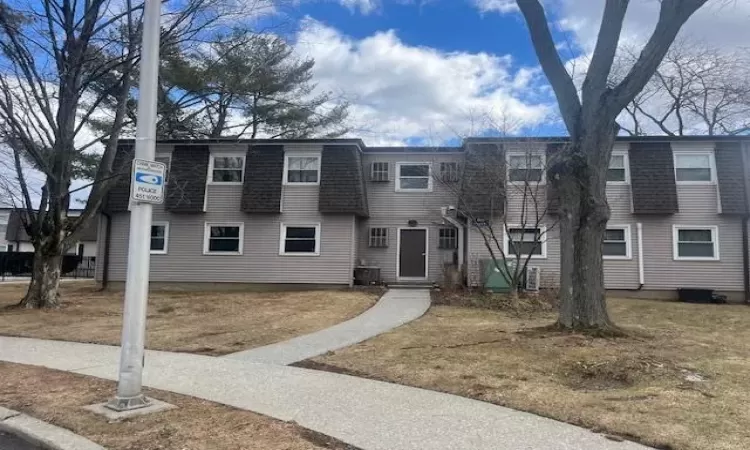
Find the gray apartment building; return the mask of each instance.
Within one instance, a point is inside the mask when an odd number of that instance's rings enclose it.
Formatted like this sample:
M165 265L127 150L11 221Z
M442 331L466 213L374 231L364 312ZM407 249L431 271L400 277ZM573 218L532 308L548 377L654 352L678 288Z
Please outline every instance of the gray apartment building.
M306 140L173 140L157 142L157 159L168 164L167 191L164 204L155 206L151 236L151 283L159 284L217 283L234 284L351 285L356 267L376 268L383 283L442 283L447 268L462 268L465 284L482 284L482 261L490 257L478 227L493 227L507 253L531 251L530 265L539 275L541 287L553 287L558 283L560 246L556 225L557 204L544 169L565 138L468 138L458 147L367 147L360 139ZM708 288L742 299L747 289L747 233L750 139L746 137L636 137L617 139L608 174L607 195L612 213L604 246L606 288L613 290L640 291L645 295L672 296L678 288ZM108 196L99 224L96 280L114 285L125 281L129 222L129 181L122 178ZM534 202L544 215L529 228L528 209L517 188L518 180L534 180ZM133 155L133 141L123 141L114 160L117 167L127 167ZM488 171L478 154L503 162L498 179L481 178ZM483 183L501 187L481 196ZM542 236L538 245L524 245L535 236ZM471 217L461 213L471 207ZM466 190L473 183L473 194Z

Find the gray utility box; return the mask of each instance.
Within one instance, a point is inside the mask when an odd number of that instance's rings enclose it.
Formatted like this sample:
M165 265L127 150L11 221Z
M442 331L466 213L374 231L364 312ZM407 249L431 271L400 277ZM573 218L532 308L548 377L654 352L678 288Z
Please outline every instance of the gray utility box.
M354 283L357 285L376 285L381 283L380 271L380 267L368 266L359 266L354 268Z

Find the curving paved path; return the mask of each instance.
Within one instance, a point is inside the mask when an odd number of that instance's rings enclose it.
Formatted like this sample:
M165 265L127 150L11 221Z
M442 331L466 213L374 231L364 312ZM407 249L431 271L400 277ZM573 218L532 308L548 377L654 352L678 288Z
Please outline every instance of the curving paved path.
M146 351L144 385L196 397L259 413L285 421L294 421L304 427L336 438L365 450L642 450L648 448L631 442L616 442L582 428L530 414L462 397L355 377L286 366L178 353ZM113 380L117 378L119 347L22 338L0 337L0 361L37 365Z
M359 343L421 317L430 306L430 293L428 289L391 289L384 294L375 306L354 318L323 330L278 343L222 356L227 358L260 363L287 365Z

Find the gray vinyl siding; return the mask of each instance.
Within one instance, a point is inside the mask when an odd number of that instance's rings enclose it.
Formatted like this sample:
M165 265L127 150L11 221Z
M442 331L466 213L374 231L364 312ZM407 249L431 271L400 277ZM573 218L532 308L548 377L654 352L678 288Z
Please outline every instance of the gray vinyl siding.
M680 208L680 212L672 216L660 218L646 217L642 219L644 231L644 251L645 289L707 288L725 291L743 291L742 254L742 223L740 218L723 216L716 213L718 205L716 185L678 185L677 189ZM692 226L717 226L719 235L719 261L677 261L673 259L673 225Z
M614 227L629 226L630 232L630 239L631 259L603 259L605 288L610 289L635 289L639 288L638 263L638 244L637 225L639 218L631 213L632 203L631 186L624 184L608 184L607 189L607 199L610 207L611 215L608 224Z
M169 282L216 282L349 284L354 263L380 267L383 280L388 283L397 282L398 227L407 228L409 219L428 229L428 282L442 282L444 264L453 260L453 251L438 249L438 231L443 223L440 208L457 204L454 191L433 178L433 192L421 193L396 192L396 162L423 162L432 164L434 176L439 175L439 163L446 160L462 163L463 153L366 153L362 155L370 218L356 218L352 215L319 214L318 186L282 186L282 214L247 214L240 211L242 185L207 185L206 210L205 214L169 214L160 206L154 207L154 221L169 221L168 255L151 255L151 280ZM643 238L644 290L672 290L682 287L710 288L722 291L743 291L741 218L719 214L719 197L716 185L677 185L679 213L660 215L632 214L631 185L610 183L607 187L607 197L611 211L610 226L629 226L631 258L627 259L604 259L605 286L609 289L635 290L639 288L638 251L638 222L642 224ZM675 261L673 257L673 228L674 224L686 226L718 226L720 259L716 261ZM321 224L320 256L279 256L280 222L290 224ZM243 255L203 255L204 222L244 222ZM533 258L529 265L541 268L542 287L556 287L559 283L559 234L554 217L546 217L546 258ZM128 236L128 212L113 215L110 257L110 281L123 281L125 277ZM471 226L467 231L466 261L470 283L477 281L480 260L490 257L479 232ZM387 227L389 244L388 248L369 248L369 227ZM507 220L510 225L520 225L520 197L508 190ZM390 179L387 183L369 181L370 168L373 161L388 162ZM248 146L236 144L212 144L212 150L245 154ZM286 144L285 150L321 151L321 143ZM102 278L104 244L102 240L96 247L97 264L96 279ZM672 145L676 150L714 148L712 143ZM537 201L541 208L546 208L546 187L542 185ZM504 240L503 224L496 223L498 239ZM156 153L169 153L171 146L159 145ZM104 238L105 218L100 218L100 236ZM627 149L627 144L618 143L615 151Z
M530 186L527 192L527 207L523 211L523 186L509 184L507 188L507 202L506 211L508 228L513 228L523 225L528 228L533 228L537 223L547 229L543 237L546 245L546 256L532 256L527 266L540 268L541 286L547 288L554 287L559 284L559 261L560 253L559 232L556 219L552 217L543 217L539 223L536 215L543 216L547 208L546 185ZM481 279L481 260L491 259L490 252L487 247L480 231L474 227L470 227L468 240L469 244L468 265L469 279L474 285ZM504 250L505 228L503 222L498 222L493 225L494 233ZM492 248L498 259L501 255L496 244L491 243ZM517 257L509 255L509 261L515 262ZM520 260L521 265L525 263L527 258L522 256Z
M630 212L630 187L626 185L609 185L606 191L612 214L610 222L613 226L629 225L631 237L631 260L617 260L605 259L604 264L605 286L609 289L638 289L637 241L636 218ZM546 217L541 223L547 227L546 238L546 258L534 257L529 261L529 266L540 267L541 287L550 288L557 287L559 283L560 263L560 238L557 220L553 217ZM470 275L470 280L478 280L480 267L476 261L490 258L490 254L479 231L471 227L469 231L469 253L468 258ZM513 227L522 223L521 200L522 191L514 191L512 186L508 191L508 224ZM539 186L537 201L542 212L546 205L546 186ZM526 223L530 228L535 221L533 206L529 204L526 215ZM499 239L505 239L503 223L497 223L494 229Z
M439 175L439 162L460 162L461 154L370 154L364 153L363 157L370 216L359 223L358 260L363 260L366 265L380 267L382 280L391 284L397 281L396 264L398 255L397 242L398 227L408 227L408 220L416 220L419 227L428 227L428 281L437 282L442 281L444 262L453 261L453 250L438 249L439 228L442 222L441 207L455 205L454 191L436 179L432 179L433 187L432 192L411 193L407 192L396 192L396 162L422 162L431 164L433 176ZM369 227L384 227L388 229L388 238L389 244L387 248L369 248ZM371 162L389 162L389 182L369 182Z
M614 226L629 225L630 231L631 258L626 260L604 259L605 288L610 289L638 289L638 242L637 223L641 221L643 230L644 290L673 290L679 288L707 288L724 291L741 291L743 287L742 261L741 218L717 215L718 200L715 185L678 185L677 189L680 208L680 213L660 217L646 216L635 216L630 213L630 193L628 185L611 185L606 189L611 211L610 223ZM674 224L689 226L718 226L720 261L674 261L673 256L673 228ZM541 268L542 287L553 287L559 285L559 231L555 228L547 232L547 258L533 258L529 265ZM470 272L480 270L475 260L490 258L479 231L471 229L469 233L469 260L470 280L477 280L477 274ZM518 208L512 206L521 202L511 196L508 208L509 225L518 224ZM496 224L497 235L502 237L503 229L502 224Z
M169 214L160 204L154 207L153 221L169 221L168 255L151 254L150 280L156 282L202 282L350 284L351 276L355 218L353 214L339 215L327 214L323 215L318 212L318 186L284 186L282 197L282 214L247 214L240 211L242 185L207 184L206 212L202 214ZM205 222L219 223L244 222L243 255L203 255ZM282 222L288 225L321 225L320 256L279 256L281 227ZM125 281L129 223L129 213L113 214L110 266L110 281ZM221 145L219 150L223 152L235 150L243 156L246 151L245 146Z

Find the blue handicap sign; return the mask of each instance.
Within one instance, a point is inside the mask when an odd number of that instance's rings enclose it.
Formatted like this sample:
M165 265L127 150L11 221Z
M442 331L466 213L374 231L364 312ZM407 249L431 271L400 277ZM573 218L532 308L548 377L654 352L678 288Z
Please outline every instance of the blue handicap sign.
M163 180L161 176L140 172L136 172L135 177L136 181L140 183L150 184L158 186L162 184Z

